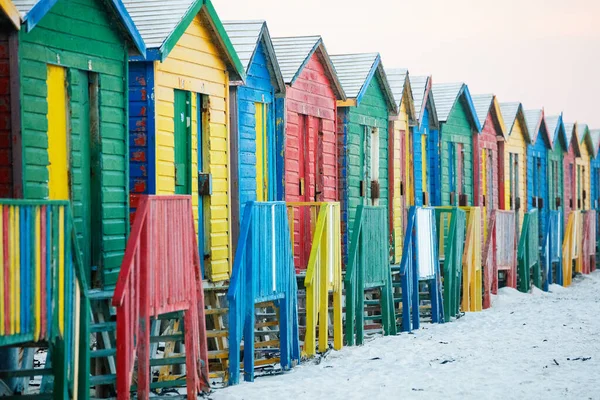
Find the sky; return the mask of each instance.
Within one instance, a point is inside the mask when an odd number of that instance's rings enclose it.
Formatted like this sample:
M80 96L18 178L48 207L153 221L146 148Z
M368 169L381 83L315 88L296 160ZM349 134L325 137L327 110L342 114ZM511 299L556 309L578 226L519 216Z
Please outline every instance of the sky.
M407 67L411 75L432 75L434 83L461 81L467 83L472 94L495 93L500 102L520 101L526 110L544 108L547 116L564 112L565 121L587 123L592 129L600 127L600 1L594 0L372 0L368 2L351 0L212 0L221 20L266 20L272 37L321 34L329 54L380 52L385 68Z

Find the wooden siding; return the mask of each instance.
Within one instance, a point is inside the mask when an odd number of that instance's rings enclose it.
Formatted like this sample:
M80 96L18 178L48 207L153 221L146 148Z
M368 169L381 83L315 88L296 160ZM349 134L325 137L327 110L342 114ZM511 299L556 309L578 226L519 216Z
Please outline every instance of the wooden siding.
M198 143L197 139L198 126L196 96L192 96L191 154L191 175L195 177L198 170L198 146L202 146L203 152L208 154L208 171L212 176L212 194L209 198L205 216L207 234L205 248L209 250L209 259L205 261L205 270L209 279L215 281L228 279L231 265L229 189L228 75L223 55L212 38L208 22L201 11L194 19L163 63L155 62L156 142L156 194L175 194L174 101L176 89L202 94L207 106L207 121L203 121L204 143ZM198 230L198 179L192 178L192 202L196 226Z
M577 139L575 134L572 134L571 143L569 143L568 150L565 154L563 160L563 173L564 213L565 225L566 225L570 212L576 209L576 184L575 186L576 178L576 161L575 148L576 144L574 143Z
M9 34L3 31L0 35L0 198L9 198L13 197L13 170L11 125L11 88L10 65Z
M545 139L544 141L545 132L539 131L535 144L529 144L527 148L527 209L538 208L539 224L540 237L546 232L546 224L547 212L549 205L548 178L548 149ZM533 204L533 196L543 198L543 207L541 208ZM534 182L537 182L538 192L534 192ZM538 158L540 161L540 167L536 166Z
M433 157L435 153L435 138L437 135L437 130L431 129L430 118L430 112L428 104L424 105L421 128L415 126L413 129L413 167L414 189L414 203L418 206L423 206L423 193L427 193L428 199L428 206L435 205L433 197L434 178L433 173L432 164L437 157ZM425 179L425 184L422 180Z
M338 149L340 157L345 159L340 181L340 186L342 210L344 216L342 225L347 225L343 230L343 258L347 263L348 248L354 224L357 207L362 204L372 206L370 181L374 174L370 167L371 163L371 146L376 145L370 140L371 129L376 128L378 132L379 163L378 170L378 179L380 186L380 195L376 205L388 208L388 108L379 78L375 76L370 82L358 107L342 107L339 112L344 114L338 124L338 132L340 136L346 135L345 147ZM361 179L365 179L365 197L360 196L360 185ZM362 165L367 166L367 178L361 169ZM369 135L366 146L364 145L365 135Z
M239 215L243 216L244 203L257 200L257 171L256 167L257 135L257 122L255 113L256 103L265 104L268 121L265 121L267 126L267 134L270 138L274 135L275 113L275 103L273 81L264 49L262 41L257 47L251 64L248 70L246 84L238 88L238 154L231 157L238 157L239 173L239 193L232 193L239 197L240 206ZM277 182L266 182L271 188ZM269 170L274 170L276 165L268 165Z
M490 210L499 209L499 184L498 145L498 140L499 134L496 127L492 112L488 112L482 132L478 136L478 144L477 148L479 152L481 161L483 164L483 157L481 157L482 150L486 150L492 154L492 159L489 164L492 168L491 174L492 180L492 184L487 186L492 186L492 193L487 193L488 197L485 202L485 208L488 212L488 217ZM476 205L483 206L483 197L485 182L488 178L482 173L479 178L479 198ZM486 159L490 156L486 155Z
M527 160L526 156L527 152L527 142L524 133L525 127L521 118L516 118L514 125L508 139L504 145L503 159L504 171L504 210L511 210L510 201L510 157L510 153L518 155L519 168L518 172L519 182L519 191L518 196L520 199L520 208L518 213L519 217L519 227L522 226L524 215L527 210Z
M564 151L564 147L561 140L557 137L554 141L554 148L548 151L548 188L549 192L548 205L548 209L553 210L563 210L564 206L564 196L563 187L564 173L563 171L564 167L563 163ZM554 172L551 169L553 162L556 162L557 170L556 177ZM557 205L556 198L560 198L560 205Z
M575 206L581 210L590 210L590 186L591 188L590 179L590 163L591 159L588 147L585 141L581 141L580 144L581 153L580 157L576 158L576 165L581 171L581 175L580 179L577 179L577 170L576 172L575 181L577 186L576 189L576 201ZM580 205L578 199L582 200Z
M132 224L135 210L140 195L149 194L155 194L155 171L153 162L155 147L154 143L155 137L154 124L155 120L154 107L154 66L152 62L130 62L129 67L129 161L130 174L129 181L130 205L130 220Z
M591 160L590 175L590 204L592 209L598 210L600 207L600 155L598 155ZM598 228L600 229L600 225Z
M440 134L441 138L441 205L450 205L450 194L451 190L449 161L450 157L450 145L462 144L464 151L464 174L465 192L462 194L467 194L467 205L472 205L474 196L473 187L473 181L474 177L472 165L473 161L473 146L472 139L473 131L471 123L467 115L467 110L461 101L457 101L449 115L447 121L441 124ZM458 188L455 197L455 204L458 205L458 196L460 192Z
M70 163L71 194L77 231L81 233L86 231L84 218L88 212L93 215L98 229L92 234L98 238L81 237L82 248L90 252L90 239L98 248L99 256L97 260L102 271L104 284L115 284L125 247L128 228L128 208L127 185L128 174L127 151L127 110L125 103L127 88L127 63L128 51L124 38L115 27L114 18L101 0L60 0L30 33L23 29L19 34L19 47L22 131L23 189L25 198L44 199L49 198L48 181L48 131L47 76L48 64L59 65L67 69L67 83L69 87ZM89 108L87 92L88 86L88 71L99 74L99 136L97 146L91 150L99 157L92 166L98 183L93 193L102 209L88 210L89 200L78 186L90 180L89 171L81 163L86 139L90 136L89 120L84 113Z
M324 67L315 52L309 59L296 81L286 90L285 113L285 201L302 201L309 200L314 201L316 182L315 167L317 152L316 145L320 130L322 137L322 168L319 172L323 190L316 200L329 201L339 201L338 184L338 157L337 150L338 142L336 124L337 116L336 95ZM305 196L300 196L300 152L304 147L304 143L309 143L309 148L305 150L308 157L306 161L311 167L305 182ZM294 225L294 234L296 238L300 238L300 213L295 213L296 219ZM298 257L300 253L299 243L296 239L294 251L297 267L299 262ZM304 137L304 121L308 124L306 131L309 137Z
M391 117L391 126L393 138L393 148L390 148L388 157L392 157L393 173L392 172L393 179L390 183L390 192L393 196L392 197L391 215L389 217L392 221L392 264L399 264L401 260L405 224L405 197L402 192L401 187L405 183L404 166L405 157L404 152L404 141L406 137L406 132L409 132L409 121L408 112L406 106L406 101L402 101L399 114Z

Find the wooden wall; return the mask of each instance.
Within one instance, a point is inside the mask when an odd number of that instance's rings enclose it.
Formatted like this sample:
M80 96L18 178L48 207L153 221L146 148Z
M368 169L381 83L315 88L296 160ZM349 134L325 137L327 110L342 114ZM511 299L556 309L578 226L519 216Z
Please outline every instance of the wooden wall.
M163 63L155 62L156 134L156 194L175 194L174 137L174 90L179 89L205 95L207 110L206 121L202 121L204 132L204 143L198 143L197 138L198 129L196 96L192 96L192 178L198 170L198 147L202 146L204 152L208 154L208 171L212 176L213 191L205 208L206 236L209 259L205 261L205 270L209 279L217 281L229 278L231 264L230 225L229 163L228 98L228 75L223 55L211 35L208 21L202 11L192 22ZM198 217L198 179L192 179L192 200L196 222Z

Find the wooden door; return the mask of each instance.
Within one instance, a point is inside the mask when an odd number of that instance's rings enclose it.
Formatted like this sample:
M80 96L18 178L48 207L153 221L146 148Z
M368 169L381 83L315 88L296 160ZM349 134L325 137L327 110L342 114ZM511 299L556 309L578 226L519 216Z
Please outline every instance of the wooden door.
M304 202L308 202L312 201L312 194L311 175L314 177L314 171L315 163L311 163L311 140L310 117L305 115L299 115L299 130L300 134L299 143L300 147L298 156L299 160L298 166L299 176L299 201ZM311 233L311 219L310 210L306 207L300 207L299 212L299 224L297 246L299 251L294 253L298 255L299 267L304 270L307 266L310 251Z
M67 134L67 111L66 74L66 70L61 67L49 65L47 71L47 88L48 92L47 96L48 108L47 118L48 122L48 197L52 200L69 200L69 191L70 193L68 163L69 148Z
M175 174L175 194L186 195L191 195L191 93L187 91L175 90L174 107L174 152Z
M267 130L267 106L263 103L255 103L256 135L256 200L260 202L268 201L269 197L269 156Z
M456 151L455 144L449 141L448 146L448 168L449 190L449 205L456 205L458 196L457 190L456 165Z
M209 174L209 168L206 129L208 125L208 97L198 93L194 95L196 99L197 139L197 165L198 187L198 244L202 275L205 276L205 260L210 256L210 249L208 244L209 220L208 216L210 204L209 199L210 188L206 188L211 185L207 181Z

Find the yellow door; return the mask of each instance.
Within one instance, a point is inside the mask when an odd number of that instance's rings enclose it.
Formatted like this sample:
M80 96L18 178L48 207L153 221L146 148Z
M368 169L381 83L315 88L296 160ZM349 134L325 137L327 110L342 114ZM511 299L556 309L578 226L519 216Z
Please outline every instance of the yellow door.
M268 163L268 148L267 127L266 106L262 103L255 103L256 133L256 200L260 202L267 201L269 197L268 194L268 172L269 168Z
M48 112L47 116L48 124L48 187L49 199L54 200L69 200L68 153L67 128L67 115L66 72L64 68L56 66L49 65L47 72L47 94Z

